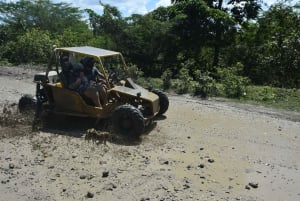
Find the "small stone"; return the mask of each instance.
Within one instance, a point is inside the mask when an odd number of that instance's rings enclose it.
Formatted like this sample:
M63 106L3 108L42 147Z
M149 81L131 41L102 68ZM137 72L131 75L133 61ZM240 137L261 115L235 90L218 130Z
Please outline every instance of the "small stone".
M112 190L117 188L117 186L113 183L109 183L105 185L103 189L107 191L114 191Z
M214 159L208 159L209 164L210 163L214 163Z
M191 137L189 136L186 138L191 139Z
M95 176L93 175L88 175L87 178L89 180L93 179Z
M203 165L205 164L201 164L197 167L202 168L206 167Z
M258 188L258 183L253 182L249 182L249 184L247 184L253 188Z
M86 197L89 198L93 198L94 196L94 194L90 192L87 192L87 193Z
M10 169L14 169L15 167L16 166L12 163L10 163L9 166Z
M86 175L80 175L80 179L85 179L86 177Z
M67 190L65 188L61 191L65 192Z
M52 165L47 168L49 169L54 169L54 166Z
M246 184L245 189L250 190L250 187L247 185Z
M105 178L109 176L109 171L105 171L102 173L102 177Z
M203 146L202 148L201 146L200 150L204 150Z
M166 161L162 164L168 165L169 163L169 161Z

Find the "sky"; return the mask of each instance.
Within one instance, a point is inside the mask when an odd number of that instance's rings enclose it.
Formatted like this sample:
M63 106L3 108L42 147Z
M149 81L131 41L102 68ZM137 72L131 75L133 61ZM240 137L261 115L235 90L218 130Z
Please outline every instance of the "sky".
M168 6L171 4L171 0L100 0L103 2L102 3L117 7L117 8L121 13L123 17L126 17L131 15L132 14L145 14L149 12L154 10L160 6ZM99 4L99 0L76 0L78 1L70 0L51 0L55 3L60 2L64 2L69 3L73 6L82 9L88 8L94 10L96 13L101 14L103 9L101 5ZM262 0L269 6L277 1L275 0Z
M145 14L159 7L160 6L168 6L171 4L171 0L101 0L103 4L109 4L109 5L117 7L117 9L121 12L123 17L126 17L131 15L132 14ZM71 3L74 7L78 7L82 9L88 8L93 10L97 13L102 13L102 8L100 4L99 5L99 0L76 0L78 1L70 0L54 0L52 1L56 3L58 2L62 2Z

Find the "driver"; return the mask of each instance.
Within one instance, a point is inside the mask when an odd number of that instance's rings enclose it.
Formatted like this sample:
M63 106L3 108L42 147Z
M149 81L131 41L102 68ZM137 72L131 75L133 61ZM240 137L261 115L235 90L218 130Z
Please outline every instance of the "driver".
M84 57L80 62L84 67L84 74L87 78L89 82L89 86L94 89L98 93L100 101L101 103L102 101L104 106L105 105L108 103L107 92L107 88L106 81L104 77L94 65L95 64L95 60L93 58L89 57Z

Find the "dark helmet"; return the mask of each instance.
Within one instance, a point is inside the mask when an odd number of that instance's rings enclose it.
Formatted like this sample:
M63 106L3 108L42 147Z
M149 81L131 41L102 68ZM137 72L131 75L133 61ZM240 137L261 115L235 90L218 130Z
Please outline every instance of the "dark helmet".
M72 67L72 66L69 60L69 53L65 52L61 54L60 57L60 62L62 69L62 71L67 71L71 69Z
M94 65L95 61L94 58L86 56L87 57L82 58L80 62L81 63L82 63L85 68L91 69Z

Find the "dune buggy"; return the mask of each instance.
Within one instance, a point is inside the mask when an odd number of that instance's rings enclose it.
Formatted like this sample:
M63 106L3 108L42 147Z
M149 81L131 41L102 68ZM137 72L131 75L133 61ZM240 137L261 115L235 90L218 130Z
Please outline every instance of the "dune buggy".
M62 115L67 115L83 117L90 117L98 119L106 119L110 118L114 129L118 133L133 136L139 136L143 133L145 126L152 122L153 118L166 112L169 106L169 101L167 95L163 92L159 90L146 89L137 84L130 78L125 61L121 53L113 51L92 47L85 46L83 47L73 47L53 48L50 60L46 72L37 74L33 77L36 84L36 117L44 112ZM96 107L85 98L78 93L63 86L61 75L62 69L60 62L61 56L65 53L71 55L75 63L79 61L84 57L92 57L95 61L95 65L104 76L107 87L107 91L108 103L102 108ZM25 96L20 99L19 104L20 110L27 102L28 97Z

